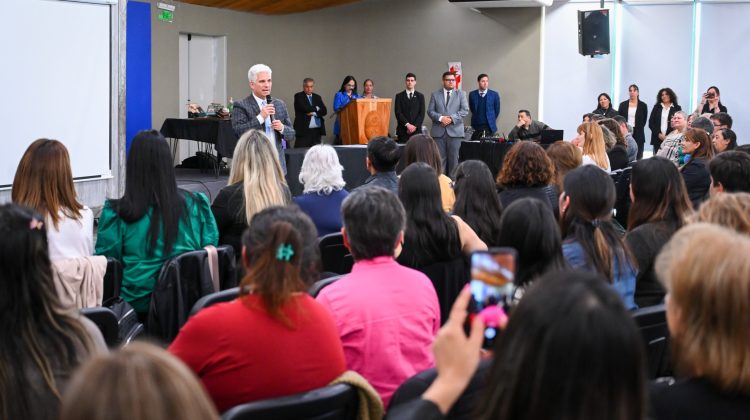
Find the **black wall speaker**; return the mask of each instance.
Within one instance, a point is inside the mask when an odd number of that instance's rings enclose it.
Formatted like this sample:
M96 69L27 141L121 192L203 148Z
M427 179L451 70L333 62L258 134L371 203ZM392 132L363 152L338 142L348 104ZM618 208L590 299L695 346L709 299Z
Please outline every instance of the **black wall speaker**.
M584 56L591 55L610 54L609 16L609 9L600 9L602 10L578 11L578 27L579 53Z

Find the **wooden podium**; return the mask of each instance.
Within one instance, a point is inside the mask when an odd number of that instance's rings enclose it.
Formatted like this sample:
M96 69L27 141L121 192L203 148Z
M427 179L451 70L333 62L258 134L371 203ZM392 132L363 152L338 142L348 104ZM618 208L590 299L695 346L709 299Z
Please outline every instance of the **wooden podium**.
M370 138L378 136L388 136L389 120L391 113L391 98L385 98L383 99L356 99L351 101L341 110L340 115L341 136L343 144L347 145L356 144L367 144Z

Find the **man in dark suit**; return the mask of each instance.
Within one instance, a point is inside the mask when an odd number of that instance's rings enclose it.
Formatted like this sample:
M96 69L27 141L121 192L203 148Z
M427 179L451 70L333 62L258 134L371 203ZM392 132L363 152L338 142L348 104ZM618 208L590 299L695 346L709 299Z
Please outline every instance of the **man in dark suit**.
M487 74L480 74L477 79L479 89L469 92L469 107L472 114L471 121L471 125L474 130L472 136L472 140L478 140L484 136L490 136L497 131L496 121L500 113L500 97L498 92L489 89L489 79Z
M422 125L425 114L425 100L423 94L415 90L416 82L416 76L412 73L407 73L405 80L406 89L395 96L395 114L397 122L397 135L399 143L405 143L411 136L421 133Z
M324 121L323 117L327 114L327 109L322 100L321 96L314 93L314 79L306 77L303 81L303 91L295 94L294 99L294 106L295 114L294 127L296 135L296 139L295 148L308 147L321 143L321 138L326 134Z
M292 126L285 103L277 98L272 98L271 103L267 103L267 96L270 96L272 87L271 68L263 64L256 64L248 70L248 79L252 94L240 101L235 102L231 118L232 126L236 136L241 137L247 130L256 129L265 133L268 138L275 142L282 168L286 174L286 165L284 153L287 142L293 141L295 137L295 131Z
M443 87L432 94L427 113L432 121L431 135L436 141L441 157L444 174L450 176L458 163L458 156L461 144L464 139L464 125L463 118L467 116L469 111L468 102L464 92L455 89L456 81L456 75L451 72L445 72L442 77Z

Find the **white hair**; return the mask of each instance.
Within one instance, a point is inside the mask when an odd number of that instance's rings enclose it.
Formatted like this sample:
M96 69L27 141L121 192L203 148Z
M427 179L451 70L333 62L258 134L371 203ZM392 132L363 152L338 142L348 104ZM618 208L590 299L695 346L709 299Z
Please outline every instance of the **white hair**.
M248 73L248 79L251 83L255 81L259 73L266 72L270 75L272 74L272 69L268 66L264 64L256 64L249 68Z
M343 167L340 163L336 151L332 146L326 145L315 145L308 150L303 161L299 176L299 180L304 186L303 193L315 192L324 195L328 195L335 191L340 191L345 185L342 175Z

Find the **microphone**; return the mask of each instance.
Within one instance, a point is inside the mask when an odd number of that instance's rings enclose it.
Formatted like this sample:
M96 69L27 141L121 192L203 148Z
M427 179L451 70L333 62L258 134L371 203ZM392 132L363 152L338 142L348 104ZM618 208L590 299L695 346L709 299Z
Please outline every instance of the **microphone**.
M267 104L272 104L272 98L269 94L268 96L267 94L266 99ZM273 114L270 115L271 121L274 121L275 119L275 115Z
M276 130L273 130L275 135L275 140L281 142L282 142L282 148L285 148L283 140L280 133ZM272 104L272 98L269 94L268 96L267 94L266 99L267 104ZM270 118L272 122L275 121L275 114L270 114Z

